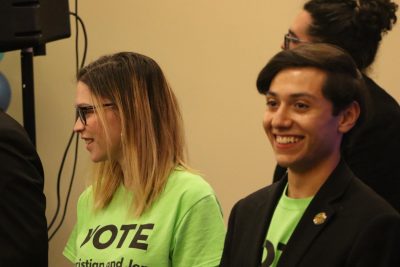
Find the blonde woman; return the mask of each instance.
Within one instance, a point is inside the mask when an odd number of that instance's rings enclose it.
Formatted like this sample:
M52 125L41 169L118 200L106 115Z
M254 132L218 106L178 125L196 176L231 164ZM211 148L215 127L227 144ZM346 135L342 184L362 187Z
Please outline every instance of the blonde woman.
M150 266L154 267L171 266L218 266L222 252L225 230L220 207L212 189L200 176L190 171L185 163L184 154L184 136L182 126L182 120L177 101L160 68L154 60L146 56L130 52L122 52L116 54L102 57L82 69L78 74L77 81L76 107L78 116L74 129L84 141L95 167L92 185L83 192L79 199L77 210L77 221L63 253L76 266Z

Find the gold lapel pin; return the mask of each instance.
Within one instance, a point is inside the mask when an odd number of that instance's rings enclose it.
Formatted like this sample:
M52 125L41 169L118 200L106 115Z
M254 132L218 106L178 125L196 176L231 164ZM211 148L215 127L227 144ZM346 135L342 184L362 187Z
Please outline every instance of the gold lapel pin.
M316 225L320 225L324 223L327 218L327 216L325 212L321 212L317 214L316 214L314 218L313 219L313 223Z

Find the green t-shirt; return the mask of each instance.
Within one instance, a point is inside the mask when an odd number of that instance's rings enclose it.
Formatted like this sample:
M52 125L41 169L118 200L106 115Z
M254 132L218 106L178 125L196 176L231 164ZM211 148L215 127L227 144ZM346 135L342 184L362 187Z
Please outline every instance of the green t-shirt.
M79 199L77 207L77 222L65 248L63 254L78 267L110 266L121 267L127 267L148 266L153 267L174 266L218 266L222 252L225 233L225 228L220 207L212 189L201 177L186 171L177 169L169 177L165 188L157 200L148 211L138 218L133 217L128 214L132 196L123 186L119 187L109 205L105 208L95 213L93 209L93 195L91 186L85 190Z
M313 197L299 199L289 198L286 194L287 185L274 211L274 212L267 234L262 257L262 267L276 266L284 248L289 240L293 232Z

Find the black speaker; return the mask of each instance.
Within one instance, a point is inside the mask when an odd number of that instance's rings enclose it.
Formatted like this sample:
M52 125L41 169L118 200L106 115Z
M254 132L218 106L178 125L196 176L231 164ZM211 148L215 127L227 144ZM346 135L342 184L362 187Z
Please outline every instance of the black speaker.
M39 47L49 42L70 37L70 25L68 0L0 0L0 52L22 49L32 47Z

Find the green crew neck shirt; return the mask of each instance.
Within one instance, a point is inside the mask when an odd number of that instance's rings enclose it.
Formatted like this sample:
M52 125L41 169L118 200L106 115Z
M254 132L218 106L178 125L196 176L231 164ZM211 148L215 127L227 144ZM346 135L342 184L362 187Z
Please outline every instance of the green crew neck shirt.
M299 199L291 198L286 195L287 185L276 207L269 227L264 245L264 248L262 258L262 267L274 267L276 266L283 251L293 232L313 197Z
M220 207L213 191L209 185L199 176L183 170L175 170L168 179L165 189L151 208L138 218L129 215L128 213L132 197L132 193L122 186L116 191L110 204L104 209L94 212L93 207L93 194L91 186L82 194L78 202L77 211L77 222L65 248L63 254L77 267L98 267L102 266L131 267L146 266L150 267L189 266L218 266L222 252L225 233L225 228Z

